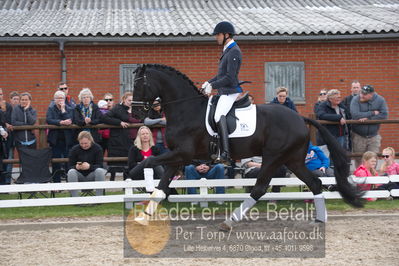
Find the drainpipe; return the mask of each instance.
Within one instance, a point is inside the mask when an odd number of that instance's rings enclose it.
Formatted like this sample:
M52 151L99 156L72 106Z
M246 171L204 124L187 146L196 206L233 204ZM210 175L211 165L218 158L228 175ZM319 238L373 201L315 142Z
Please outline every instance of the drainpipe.
M66 57L64 51L64 46L65 42L64 40L60 40L58 41L59 45L59 49L61 54L61 80L62 82L66 82L67 78L67 72Z

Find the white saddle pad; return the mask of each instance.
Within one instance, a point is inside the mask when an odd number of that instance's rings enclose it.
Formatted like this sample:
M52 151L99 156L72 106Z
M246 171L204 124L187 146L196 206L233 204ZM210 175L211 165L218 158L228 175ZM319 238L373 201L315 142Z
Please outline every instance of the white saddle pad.
M236 109L235 114L238 119L236 121L237 125L235 131L230 134L229 137L230 138L247 137L253 135L256 129L256 105L252 104L249 106L244 108ZM208 122L208 117L211 103L212 95L208 101L207 109L206 111L205 122L208 133L212 136L217 136L218 134L214 132Z

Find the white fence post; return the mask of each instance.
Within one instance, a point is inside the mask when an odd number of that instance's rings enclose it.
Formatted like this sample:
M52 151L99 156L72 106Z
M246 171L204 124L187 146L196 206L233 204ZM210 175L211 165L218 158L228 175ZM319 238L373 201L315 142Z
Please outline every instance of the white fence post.
M129 198L129 197L133 196L133 189L132 187L129 187L125 188L125 198ZM133 202L129 201L127 202L125 202L125 208L128 209L133 209ZM132 181L133 180L129 178L124 181L127 183L128 183Z
M199 180L203 182L201 182L200 191L200 195L203 196L208 195L208 188L207 183L206 185L207 180L206 178L202 178ZM200 205L203 208L208 207L208 202L202 202L201 200Z

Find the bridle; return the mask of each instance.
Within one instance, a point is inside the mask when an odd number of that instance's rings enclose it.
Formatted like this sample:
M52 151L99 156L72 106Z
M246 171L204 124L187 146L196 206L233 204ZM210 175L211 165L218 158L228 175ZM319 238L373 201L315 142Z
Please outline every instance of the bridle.
M179 99L167 102L162 102L160 103L161 107L164 107L170 104L175 103L192 100L195 99L202 97L207 97L205 93L203 88L199 89L197 89L200 94L195 96L181 99ZM147 111L155 106L154 104L150 104L149 102L139 101L133 101L132 103L132 107L143 107L145 111ZM145 88L149 88L150 86L147 80L147 77L145 73L143 76L134 79L134 84L139 80L143 79L143 87Z

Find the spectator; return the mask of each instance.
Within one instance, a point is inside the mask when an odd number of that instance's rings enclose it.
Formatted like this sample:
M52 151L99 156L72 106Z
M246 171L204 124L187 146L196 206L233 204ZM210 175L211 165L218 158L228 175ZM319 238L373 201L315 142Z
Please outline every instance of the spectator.
M20 94L18 92L14 91L12 91L9 96L10 100L10 103L12 107L14 107L20 104Z
M20 95L17 91L12 91L9 95L10 102L11 106L10 110L8 114L6 114L6 126L8 130L9 135L8 135L6 144L6 148L8 151L8 159L13 159L14 157L14 149L16 148L14 135L13 128L11 121L11 119L12 109L16 106L20 104ZM11 177L13 166L12 164L7 164L7 168L6 169L8 177L5 179L10 179L11 182Z
M262 157L258 156L254 156L254 157L243 159L241 160L241 164L244 169L244 178L257 178L262 164ZM272 174L272 178L282 178L286 177L287 172L287 168L284 165L280 167ZM271 192L276 192L276 193L280 192L280 190L282 186L272 186ZM252 187L247 186L246 189L246 193L250 193L252 189Z
M382 175L399 175L399 164L395 162L395 150L391 147L386 147L382 152L382 157L384 161L383 162L380 168L379 173ZM390 182L387 184L383 184L376 189L380 190L384 190L399 189L399 182Z
M314 106L313 111L314 109L314 114L316 115L316 119L319 119L317 115L318 109L321 104L322 103L326 101L327 101L327 90L325 89L321 89L323 90L320 90L319 96L317 101Z
M98 132L99 133L101 137L101 141L98 143L103 149L104 154L107 150L108 152L108 143L110 135L110 129L99 129ZM109 111L108 107L108 103L104 100L100 100L97 104L102 115L104 115Z
M8 134L5 128L5 122L4 113L1 109L0 111L0 185L9 184L10 184L10 179L6 178L8 177L4 170L6 170L2 167L4 167L2 160L7 158L7 154L4 149L6 145L2 145L2 142L6 140L8 136Z
M272 99L271 103L281 104L297 112L297 111L296 107L294 103L288 96L288 89L285 87L278 87L276 90L276 94L277 96Z
M361 88L360 82L356 80L353 80L351 84L351 94L344 98L343 103L346 107L346 108L350 113L350 108L351 102L353 98L354 97L358 95L359 95Z
M185 176L187 180L196 180L201 178L218 179L224 179L224 165L220 163L218 164L212 164L210 161L196 160L193 163L185 167ZM216 193L221 194L225 193L225 187L216 187ZM192 188L187 188L187 194L196 194L196 188L190 187ZM220 205L224 203L221 201L216 202Z
M108 157L127 157L128 153L137 134L137 128L128 129L129 123L138 123L141 121L132 116L131 109L131 105L133 96L132 92L125 92L122 98L122 102L116 105L107 113L103 117L103 123L111 125L122 126L122 128L114 128L110 129L110 137L108 143ZM126 162L118 163L113 162L112 165L117 166L125 166ZM115 172L111 170L111 180L114 180L115 176Z
M64 92L66 96L65 100L65 104L69 107L73 109L74 107L75 109L76 104L75 102L69 94L69 88L65 82L60 82L58 85L58 90L62 91ZM50 108L53 104L54 106L54 101L51 101L50 104Z
M369 85L365 85L361 90L360 94L354 97L351 102L350 111L353 119L361 122L365 122L368 120L378 120L387 119L388 115L388 108L384 98L376 93L374 88ZM358 153L363 153L367 151L372 151L378 154L381 143L381 137L379 133L380 124L352 124L352 144L353 152ZM355 162L357 168L360 164L360 159L356 157Z
M34 125L37 119L37 115L36 110L31 107L31 103L32 99L31 94L27 92L25 92L20 95L20 105L14 107L12 112L11 121L13 126ZM32 130L19 130L14 132L15 141L17 149L23 148L31 148L36 149L36 138Z
M354 175L357 177L361 177L378 176L377 169L376 171L377 160L377 156L376 152L368 151L363 154L362 159L362 164L354 171ZM367 190L371 190L372 186L372 184L357 184L357 185L360 189L365 191ZM374 201L377 199L373 198L366 198L366 200L370 201Z
M113 96L111 93L108 93L104 94L104 101L106 101L108 106L107 107L108 110L110 110L114 107L114 103Z
M161 107L160 99L158 97L153 103L152 107L149 111L148 115L149 116L144 119L144 124L147 126L159 125L166 126L166 119ZM152 132L155 144L160 150L161 155L162 154L168 151L166 142L165 137L165 127L161 127L163 128L152 128Z
M320 104L318 109L317 116L320 120L325 120L330 121L339 122L339 124L324 125L328 130L336 139L344 149L349 150L348 146L349 138L349 130L345 120L350 119L348 115L349 113L345 106L341 101L341 95L339 90L333 89L328 91L327 96L327 100Z
M103 162L103 154L102 150L100 146L94 142L92 135L87 131L81 131L78 136L78 140L79 144L75 145L71 150L69 155L69 159L70 169L68 172L68 182L76 182L99 181L105 181L106 170L102 168ZM100 196L104 194L102 189L96 189L96 196ZM77 197L79 193L79 190L75 190L71 192L72 197Z
M130 147L128 158L128 163L129 177L134 180L144 179L144 168L142 162L146 159L151 156L156 156L160 154L159 148L156 146L154 144L151 131L147 126L141 126L138 131L137 136L134 142L134 146ZM159 179L163 176L164 171L163 166L160 165L153 167L154 173L154 178Z
M327 91L326 89L322 89L319 94L318 100L315 104L313 110L317 120L318 119L319 119L317 112L320 105L327 100ZM326 145L325 145L324 141L320 135L318 131L316 134L316 140L317 146L318 146L327 154L329 154L329 152Z
M315 146L310 142L309 145L307 153L305 159L305 164L307 168L319 177L332 177L334 176L334 172L330 167L329 169L330 161L319 147Z
M54 105L49 106L46 114L46 120L47 124L51 125L62 126L68 126L72 124L73 109L65 104L65 94L61 91L56 91L54 95ZM52 158L67 158L70 150L74 143L73 133L71 129L49 129L47 139L48 143L52 150ZM68 169L68 164L54 163L52 164L53 178L53 182L61 182L61 176L65 174ZM62 167L65 170L61 170Z
M2 88L0 88L0 111L3 112L2 121L2 127L7 131L8 137L2 139L4 145L2 145L3 147L2 152L3 156L1 156L5 159L9 158L11 151L12 153L12 158L13 156L13 147L14 149L12 132L13 128L11 124L11 117L13 106L12 108L11 104L5 101ZM5 179L4 181L6 184L10 184L11 180L12 164L9 165L5 164L3 166L3 175Z
M102 118L102 114L99 109L97 105L93 101L94 97L90 89L84 87L80 92L78 97L81 102L74 108L73 119L73 123L77 125L82 127L90 125L96 125L101 123ZM90 132L93 138L96 143L100 141L102 136L98 133L98 129L92 128L86 128L84 129L80 129L76 130L76 136L82 131L86 131Z

